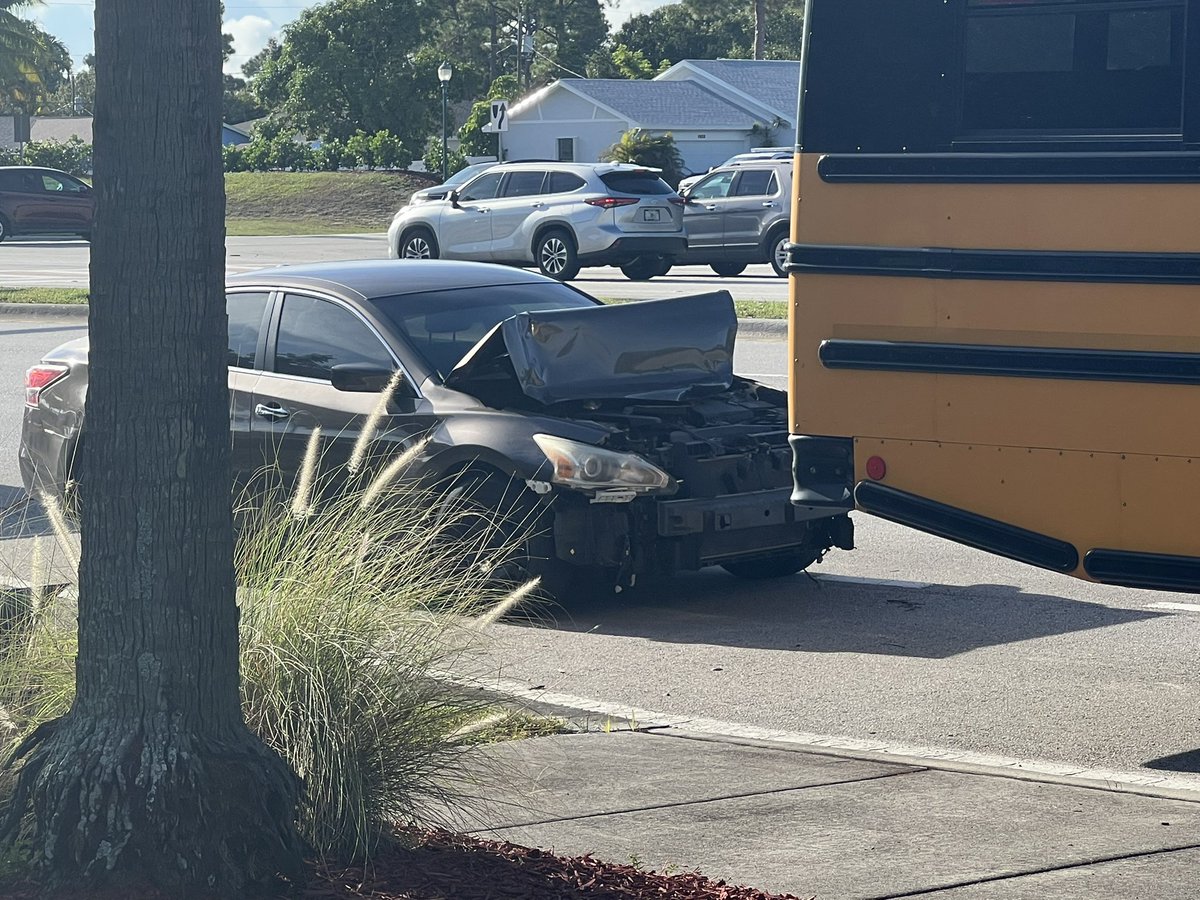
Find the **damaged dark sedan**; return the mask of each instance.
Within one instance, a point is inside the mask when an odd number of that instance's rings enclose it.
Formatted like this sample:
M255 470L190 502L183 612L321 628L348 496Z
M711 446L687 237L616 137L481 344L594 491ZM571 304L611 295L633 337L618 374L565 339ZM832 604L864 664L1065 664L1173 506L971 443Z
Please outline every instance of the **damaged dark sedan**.
M832 547L852 547L852 527L846 511L808 510L790 503L792 476L784 393L732 374L737 319L728 292L605 307L579 290L533 273L482 263L413 260L347 262L272 269L232 277L228 282L230 408L235 470L242 475L272 464L285 474L298 471L312 430L320 426L329 463L347 460L364 422L396 369L403 373L377 441L386 453L426 441L410 475L493 504L515 501L532 511L539 527L530 554L547 583L560 588L581 573L591 582L628 587L640 576L719 565L740 578L776 577L804 570ZM26 486L59 491L71 480L71 463L80 437L87 376L87 341L73 341L50 352L27 375L20 466Z

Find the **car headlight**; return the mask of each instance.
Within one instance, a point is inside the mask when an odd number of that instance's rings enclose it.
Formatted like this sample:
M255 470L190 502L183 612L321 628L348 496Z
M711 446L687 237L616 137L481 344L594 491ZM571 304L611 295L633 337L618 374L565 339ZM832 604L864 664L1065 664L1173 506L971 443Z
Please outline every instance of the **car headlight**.
M533 439L555 469L551 480L555 483L579 489L598 490L616 488L645 493L667 490L673 486L672 476L635 454L616 452L546 434L534 434Z

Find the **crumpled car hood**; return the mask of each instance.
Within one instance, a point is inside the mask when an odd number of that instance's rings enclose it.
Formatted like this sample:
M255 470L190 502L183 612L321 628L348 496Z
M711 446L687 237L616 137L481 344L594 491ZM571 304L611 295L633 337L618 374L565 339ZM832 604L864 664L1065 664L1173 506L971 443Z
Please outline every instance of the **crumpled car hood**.
M615 305L521 313L499 323L467 353L446 378L445 385L470 394L473 381L494 377L498 365L507 362L524 394L545 405L574 400L621 398L676 401L683 398L728 390L733 382L732 360L737 323L732 297L726 290L698 295Z

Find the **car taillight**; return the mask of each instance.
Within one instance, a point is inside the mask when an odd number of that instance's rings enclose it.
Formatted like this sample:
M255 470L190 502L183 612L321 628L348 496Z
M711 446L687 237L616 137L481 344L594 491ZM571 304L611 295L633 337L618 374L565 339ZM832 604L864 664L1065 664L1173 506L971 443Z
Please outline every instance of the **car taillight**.
M585 203L605 209L611 209L619 207L637 204L640 198L632 197L605 197L585 199Z
M675 205L681 206L685 206L687 202L686 199L680 196L673 196L668 198L669 202Z
M25 378L25 402L27 406L36 407L40 400L40 394L43 389L57 381L68 373L69 367L65 365L42 363L27 370Z

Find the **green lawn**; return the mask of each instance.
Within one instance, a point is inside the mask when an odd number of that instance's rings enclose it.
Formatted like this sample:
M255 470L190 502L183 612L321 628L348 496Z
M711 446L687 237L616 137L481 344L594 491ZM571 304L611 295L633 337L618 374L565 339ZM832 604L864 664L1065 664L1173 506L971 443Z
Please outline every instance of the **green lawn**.
M0 303L50 304L61 305L82 305L88 303L88 290L81 288L64 288L33 287L29 288L0 288Z
M372 172L240 172L226 174L227 216L227 234L241 236L379 232L385 230L395 212L407 203L412 192L433 183L430 179L402 173Z

